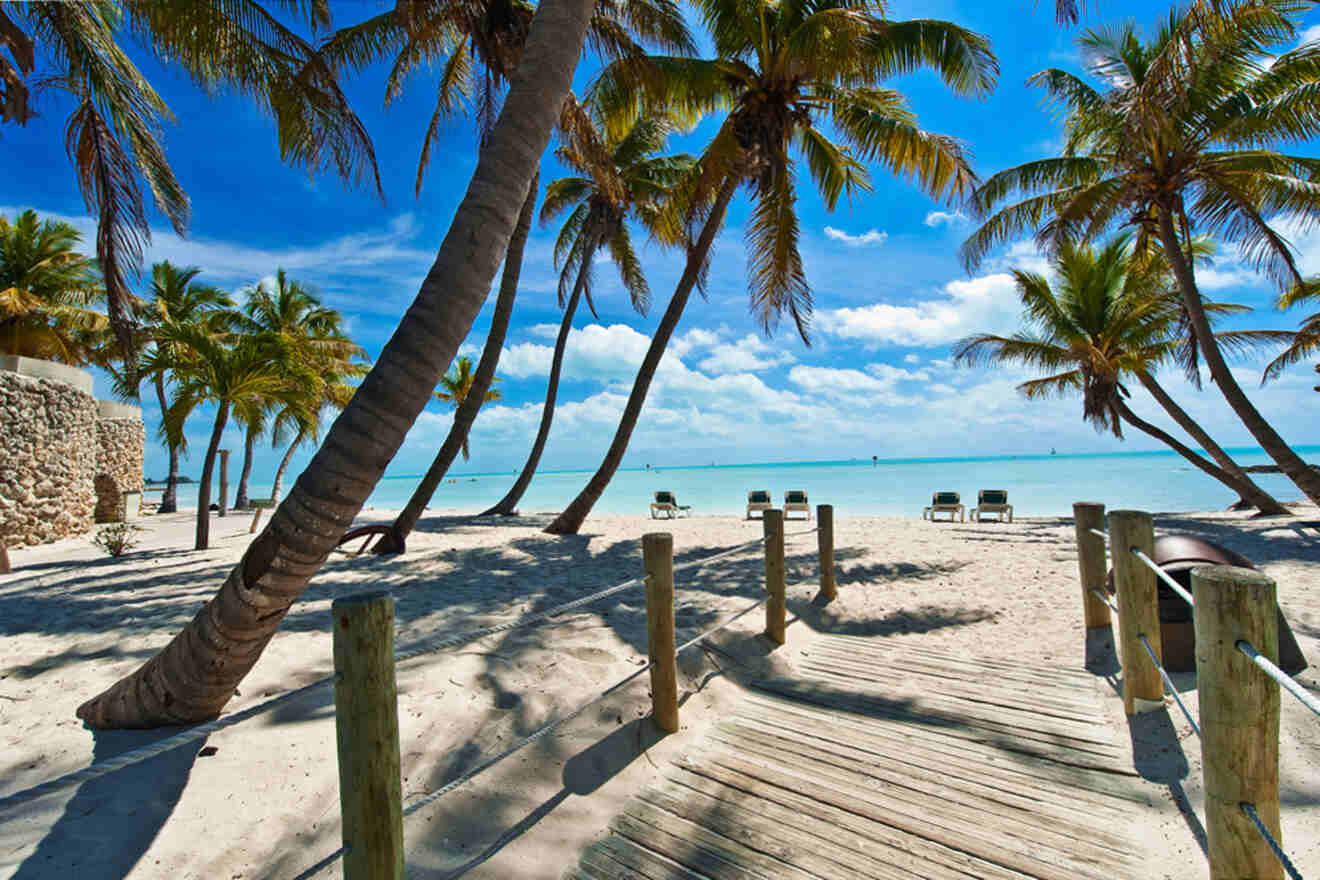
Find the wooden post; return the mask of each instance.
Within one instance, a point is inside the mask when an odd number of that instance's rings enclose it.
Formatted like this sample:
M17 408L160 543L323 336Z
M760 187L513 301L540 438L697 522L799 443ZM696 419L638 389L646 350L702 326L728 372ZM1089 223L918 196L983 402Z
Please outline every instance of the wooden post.
M769 596L766 606L766 625L765 634L779 645L785 644L786 612L785 556L784 544L783 510L771 508L763 511L763 532L766 538L765 547L766 590Z
M219 480L218 517L224 517L227 512L228 470L228 465L230 450L222 448L219 452L220 459L219 470Z
M7 549L3 542L0 542L0 574L10 573L11 567Z
M401 770L393 640L394 602L387 592L373 592L340 598L332 603L337 741L345 880L402 880L404 873L401 797Z
M673 539L671 533L648 533L643 536L644 567L647 575L646 586L646 599L649 660L653 664L650 673L653 708L652 716L657 726L667 732L673 733L679 730L674 603L673 552Z
M255 533L257 529L265 508L262 506L257 506L249 530L249 534Z
M834 562L833 505L821 504L817 506L818 547L820 574L820 587L819 598L830 602L837 597L837 588L835 578Z
M1104 594L1106 590L1106 549L1104 539L1092 533L1091 529L1104 530L1104 504L1092 502L1075 502L1073 506L1080 580L1083 600L1085 626L1087 630L1112 626L1110 609L1094 591Z
M1154 533L1151 515L1143 511L1116 510L1108 514L1110 555L1114 571L1119 613L1120 658L1123 672L1123 696L1125 712L1132 715L1163 708L1163 680L1137 636L1144 634L1157 658L1162 656L1156 574L1131 552L1134 547L1149 556L1153 554Z
M1267 829L1280 844L1279 757L1280 687L1235 646L1238 640L1248 641L1264 658L1278 662L1278 618L1275 581L1255 570L1226 566L1195 567L1191 576L1195 601L1196 666L1202 746L1210 880L1251 877L1261 880L1282 880L1285 872L1262 836L1238 805L1250 803Z

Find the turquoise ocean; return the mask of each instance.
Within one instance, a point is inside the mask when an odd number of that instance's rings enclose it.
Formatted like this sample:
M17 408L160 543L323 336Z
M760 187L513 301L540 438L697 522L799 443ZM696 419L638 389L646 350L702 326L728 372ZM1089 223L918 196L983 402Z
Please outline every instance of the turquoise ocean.
M957 491L970 510L980 489L1006 489L1017 516L1071 515L1071 504L1078 500L1099 501L1109 509L1126 508L1161 512L1224 509L1236 496L1171 451L1089 454L1004 455L979 457L821 461L665 466L620 469L593 511L604 514L646 514L654 491L669 490L695 514L743 514L748 490L767 489L778 504L787 489L806 489L812 504L833 503L837 515L919 516L934 491ZM436 511L480 512L500 499L516 477L515 471L496 473L454 473L437 489L430 506ZM518 506L523 513L557 512L569 503L590 477L592 470L561 470L538 473ZM388 476L380 482L367 503L376 508L402 508L420 479L420 475ZM1299 491L1281 475L1257 474L1252 478L1285 503L1302 497ZM1273 463L1259 448L1228 450L1242 466ZM1320 459L1320 446L1293 447L1309 461ZM253 484L252 497L269 496L269 487ZM192 492L184 487L180 500L186 505Z

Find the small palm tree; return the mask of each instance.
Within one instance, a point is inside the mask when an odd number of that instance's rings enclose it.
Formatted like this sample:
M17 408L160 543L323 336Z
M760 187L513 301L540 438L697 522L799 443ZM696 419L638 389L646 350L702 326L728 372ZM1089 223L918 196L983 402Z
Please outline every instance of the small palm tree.
M675 126L664 116L645 117L620 137L607 138L598 108L581 104L570 95L561 114L560 128L562 144L556 151L558 159L578 174L554 181L548 186L540 217L543 224L561 213L569 212L555 245L556 262L560 264L559 299L564 311L554 349L541 421L529 457L514 485L499 502L481 515L512 515L536 471L551 428L565 350L579 299L585 296L589 309L596 315L591 293L594 259L600 248L606 248L636 311L644 315L650 303L650 291L632 242L627 221L637 220L663 244L680 244L682 230L674 228L663 208L673 188L689 173L694 161L689 155L657 156Z
M96 332L104 328L107 318L89 307L105 299L95 261L75 251L81 239L79 233L67 223L48 220L39 223L35 212L28 210L20 213L13 223L0 216L0 352L81 366L93 361Z
M271 493L271 505L277 505L282 495L283 480L295 451L307 440L319 441L322 424L322 413L326 410L343 410L352 398L358 386L353 380L359 380L366 375L368 368L365 364L353 361L331 361L322 364L318 369L317 375L320 381L313 387L306 390L305 399L297 406L280 408L272 423L272 441L275 446L289 443L274 476Z
M619 467L655 372L692 291L704 274L709 252L736 189L747 185L754 203L746 233L751 311L768 334L788 312L805 342L812 306L811 293L798 247L799 227L796 209L800 154L827 207L833 210L841 196L867 192L871 185L865 163L873 160L914 181L930 195L955 196L970 190L976 178L958 141L920 129L900 92L880 86L886 78L929 66L960 95L985 95L992 87L999 69L985 38L945 21L887 21L884 3L834 0L700 0L695 4L714 38L716 58L649 57L624 59L603 71L594 90L614 129L625 129L646 112L667 112L685 122L714 111L729 111L682 195L689 221L700 229L689 248L687 264L641 366L616 434L597 473L545 531L557 534L575 534Z
M473 391L474 379L472 359L461 355L455 361L453 368L440 381L441 390L437 390L434 395L437 400L451 404L456 411ZM502 393L497 389L489 389L484 392L483 401L488 402L502 399ZM469 447L466 437L462 444L461 452L465 461L469 459ZM492 382L499 383L501 379L495 378Z
M233 300L219 288L196 282L201 270L197 267L176 267L167 260L152 266L151 298L141 310L139 324L152 349L138 365L138 376L153 383L162 415L168 407L167 387L172 371L184 360L192 356L191 348L174 346L167 338L170 325L195 327L198 332L216 336L230 332L235 319ZM163 418L160 433L167 446L169 465L167 481L158 510L163 514L177 511L177 486L181 453L186 450L186 435L182 430L176 435L168 434Z
M964 244L964 261L972 268L994 247L1030 231L1050 250L1072 237L1091 241L1116 227L1136 226L1139 249L1161 248L1175 278L1196 343L1216 386L1258 443L1310 500L1320 504L1320 474L1309 468L1257 410L1235 379L1215 339L1195 277L1189 244L1197 234L1213 234L1235 244L1284 288L1305 287L1288 242L1266 222L1271 215L1284 211L1311 225L1320 215L1320 159L1276 152L1274 144L1306 142L1320 133L1320 74L1316 44L1308 43L1273 58L1270 48L1295 41L1302 6L1282 0L1227 4L1198 0L1171 14L1153 38L1143 42L1132 25L1088 31L1079 41L1102 85L1099 89L1067 71L1047 68L1030 79L1064 109L1066 138L1062 156L1027 163L994 175L976 191L973 207L986 221Z
M1320 350L1320 312L1316 312L1303 320L1284 351L1267 365L1261 384L1278 377L1284 369L1312 356ZM1286 293L1280 297L1278 304L1279 309L1287 309L1297 305L1320 301L1320 289L1309 285L1304 288L1297 288ZM1316 365L1316 372L1320 373L1320 365Z
M1013 272L1028 329L1010 337L982 334L963 339L954 346L954 360L965 364L1018 362L1048 374L1021 384L1018 389L1027 399L1082 394L1084 418L1100 431L1108 430L1121 439L1124 421L1171 447L1195 466L1238 493L1243 502L1267 514L1285 514L1289 511L1256 485L1161 387L1152 374L1160 365L1173 360L1184 346L1182 305L1169 289L1167 267L1160 259L1134 261L1130 252L1131 236L1119 236L1098 250L1071 243L1062 244L1053 264L1059 280L1055 286L1041 274L1019 270ZM1176 421L1221 463L1218 467L1164 431L1140 418L1128 408L1125 380L1136 377ZM1246 331L1218 335L1219 342L1237 347L1276 340L1277 333ZM1212 314L1238 309L1208 303Z

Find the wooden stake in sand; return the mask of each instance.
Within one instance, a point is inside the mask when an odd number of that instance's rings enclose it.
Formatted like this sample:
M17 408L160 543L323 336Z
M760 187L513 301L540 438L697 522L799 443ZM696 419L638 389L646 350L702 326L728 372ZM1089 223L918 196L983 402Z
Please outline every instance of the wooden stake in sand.
M763 511L763 531L765 538L765 554L766 588L769 598L766 605L766 635L777 644L784 645L786 638L786 597L783 510L771 508Z
M345 880L402 880L404 873L401 797L401 770L393 640L394 602L387 592L372 592L341 598L332 603L337 745L340 784Z
M679 730L675 623L674 608L673 539L670 533L648 533L643 536L644 567L647 575L646 586L646 598L649 659L652 665L650 672L654 722L663 730L672 733Z
M264 506L257 506L249 529L249 534L252 534L256 532L264 510Z
M1116 510L1109 513L1109 546L1114 572L1119 614L1120 657L1123 674L1123 697L1125 711L1129 716L1164 708L1162 677L1139 639L1144 634L1156 657L1162 657L1156 574L1131 552L1135 548L1152 558L1154 541L1153 522L1150 513L1130 510Z
M830 602L837 597L837 588L835 579L834 560L833 505L821 504L817 506L818 545L820 574L820 587L819 598Z
M1085 626L1087 630L1112 626L1110 609L1096 592L1103 594L1106 590L1106 546L1103 538L1091 532L1091 528L1104 531L1104 504L1092 502L1075 502L1073 506L1079 570L1083 601Z
M1283 867L1239 804L1250 803L1275 840L1282 843L1280 828L1279 771L1280 695L1279 686L1235 646L1240 639L1249 642L1264 658L1278 662L1278 632L1275 581L1255 570L1226 566L1195 567L1191 576L1195 601L1196 660L1205 787L1206 822L1211 880L1249 877L1264 880L1283 880Z
M6 546L2 543L0 543L0 574L9 573L11 568Z
M227 512L228 470L228 465L230 450L223 449L219 451L220 460L219 465L219 480L218 517L224 517Z

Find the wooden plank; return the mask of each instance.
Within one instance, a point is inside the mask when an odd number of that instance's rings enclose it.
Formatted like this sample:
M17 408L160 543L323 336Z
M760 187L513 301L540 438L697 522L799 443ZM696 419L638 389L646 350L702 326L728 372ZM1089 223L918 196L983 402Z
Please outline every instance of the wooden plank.
M1086 863L1105 864L1122 852L1122 847L1113 847L1107 842L1097 842L1093 835L1062 819L1043 822L1040 816L1004 803L936 787L936 792L901 774L881 772L799 750L790 752L747 738L714 739L726 745L726 751L713 753L709 758L724 764L721 755L769 769L780 770L809 784L831 786L843 793L893 805L915 818L931 822L948 823L951 830L959 821L978 829L990 829L1023 841L1024 846L1046 846Z
M592 846L584 855L584 860L591 853L592 870L601 874L603 880L614 880L631 875L648 880L704 880L704 876L685 869L680 865L665 858L626 838L612 834Z
M757 869L743 863L740 859L751 854L727 839L704 840L694 833L689 836L671 834L633 815L628 811L613 818L612 827L616 833L693 871L712 880L751 880L775 880L775 872ZM631 810L637 805L631 801L627 809ZM805 880L799 876L793 880Z
M922 646L916 640L907 640L900 644L877 646L873 638L835 635L827 635L821 637L809 647L812 653L833 651L840 652L847 656L868 656L879 661L900 656L926 659L953 667L982 670L988 674L994 674L1009 680L1032 681L1048 680L1062 687L1089 688L1094 687L1094 676L1084 670L1073 670L1059 667L1028 663L1030 670L1022 662L1024 658L1008 658L1000 659L981 656L974 659Z
M931 841L1039 880L1076 880L1079 876L1094 880L1112 880L1114 872L1058 866L1035 857L1036 847L1028 847L1024 853L1015 846L1005 846L980 829L960 827L949 829L945 824L923 821L891 808L874 804L865 799L843 794L829 787L802 785L800 780L745 762L739 767L724 766L728 762L697 762L680 759L678 764L691 771L764 797L773 797L775 791L795 792L812 801L838 808L902 832ZM1122 871L1116 876L1127 876Z
M948 876L984 878L988 880L1020 880L1024 875L978 858L960 849L948 846L877 823L848 810L816 801L796 792L758 785L748 780L738 780L736 785L727 785L706 774L701 774L677 765L667 776L671 784L735 804L741 804L770 816L786 817L787 821L809 822L812 816L832 827L832 838L847 843L852 842L858 851L885 860L916 877L935 879ZM719 768L709 768L709 774L719 775Z
M1028 777L1022 778L1017 786L990 785L971 776L962 776L941 763L933 765L870 753L822 738L805 737L786 731L768 733L734 723L725 723L711 733L721 741L732 744L747 741L755 742L764 748L787 754L820 755L836 766L851 766L864 769L867 774L898 784L906 785L930 795L939 795L970 804L990 801L1012 809L1028 812L1040 819L1085 829L1087 838L1104 842L1107 846L1122 851L1125 847L1121 836L1113 835L1096 825L1094 818ZM727 738L721 735L726 731L732 734Z

